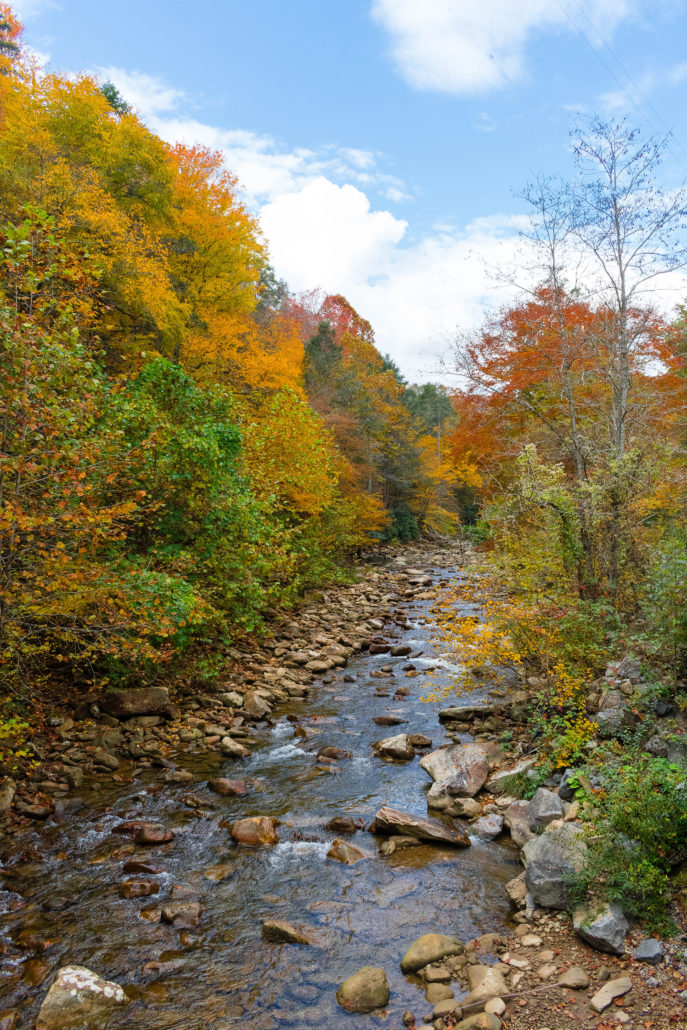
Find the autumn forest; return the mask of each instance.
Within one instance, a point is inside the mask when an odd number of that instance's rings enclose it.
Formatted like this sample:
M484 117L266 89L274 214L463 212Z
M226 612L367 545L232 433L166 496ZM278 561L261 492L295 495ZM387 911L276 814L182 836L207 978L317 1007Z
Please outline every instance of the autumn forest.
M180 690L202 714L213 691L223 690L236 740L216 745L227 758L251 747L242 726L255 676L238 679L239 648L262 649L279 620L358 587L364 570L442 552L473 575L432 572L443 591L431 601L436 638L462 665L459 679L429 681L423 701L483 688L485 674L517 693L522 711L469 731L501 748L497 761L536 758L516 770L508 792L520 804L558 790L563 774L573 783L568 800L597 827L585 869L576 868L575 900L614 902L653 933L675 933L686 906L675 908L687 853L684 722L687 705L687 373L686 192L661 190L657 176L668 141L649 137L624 120L589 120L570 134L576 173L567 181L541 174L520 193L532 216L522 234L523 264L499 271L502 302L477 329L457 328L434 382L412 383L376 345L374 327L340 294L294 292L275 272L261 227L223 155L203 146L170 145L150 130L109 80L41 71L10 8L0 5L0 702L0 745L7 775L45 781L40 749L26 744L37 726L57 726L71 704L97 718L99 697L143 687ZM421 593L420 573L409 572L397 594L353 594L366 622L353 631L350 611L310 655L288 644L268 658L324 674L362 648L365 655L396 653L380 634L385 618L408 629L396 605ZM54 812L50 798L26 807L27 820ZM270 678L253 714L270 719ZM400 673L390 665L372 672L377 685ZM164 716L151 708L126 714L159 720ZM287 679L294 698L306 680ZM444 808L449 815L478 818L474 812ZM405 760L426 746L410 741ZM342 755L322 755L324 771ZM394 726L395 711L375 721Z

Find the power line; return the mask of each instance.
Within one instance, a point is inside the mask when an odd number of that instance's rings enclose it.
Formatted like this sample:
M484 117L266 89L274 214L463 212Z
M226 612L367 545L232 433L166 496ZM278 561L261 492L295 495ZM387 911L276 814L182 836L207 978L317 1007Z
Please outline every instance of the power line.
M648 124L654 134L659 135L668 134L668 146L679 165L684 165L687 173L687 152L679 140L674 135L672 130L609 45L584 10L575 2L575 6L580 14L586 21L628 80L640 98L662 126L662 130L656 126L646 112L642 110L635 98L609 65L561 1L557 0L558 7L577 32L592 51L637 112ZM675 141L683 154L683 158L678 157L671 145L671 140Z

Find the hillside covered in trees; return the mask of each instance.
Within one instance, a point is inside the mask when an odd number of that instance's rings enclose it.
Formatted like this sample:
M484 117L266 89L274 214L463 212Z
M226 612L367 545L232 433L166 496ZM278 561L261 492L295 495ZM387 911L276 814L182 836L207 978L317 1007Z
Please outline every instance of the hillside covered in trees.
M211 667L236 634L258 627L265 612L293 602L308 588L338 576L348 555L377 541L456 531L459 479L441 440L456 419L444 388L408 386L393 363L375 348L373 328L340 296L293 297L273 273L259 225L241 201L239 184L217 154L202 147L169 146L147 129L109 82L40 73L20 45L20 27L8 7L2 10L0 84L0 294L2 306L0 593L0 666L5 693L65 675L100 685L159 675L193 654Z

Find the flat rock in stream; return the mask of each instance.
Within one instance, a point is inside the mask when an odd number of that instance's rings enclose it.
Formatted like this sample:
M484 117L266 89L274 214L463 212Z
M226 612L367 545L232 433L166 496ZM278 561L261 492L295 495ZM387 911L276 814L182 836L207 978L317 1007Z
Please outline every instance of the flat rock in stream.
M117 983L104 980L86 967L71 965L60 969L42 1004L36 1023L36 1030L66 1030L70 1028L81 1027L93 1020L103 1020L111 1013L127 1004L129 1000L122 989Z
M453 706L439 711L438 716L440 721L444 722L449 721L470 721L476 716L487 716L495 714L498 706L494 703L487 704L467 706Z
M312 946L318 946L319 944L315 937L296 925L285 920L277 919L268 919L263 922L262 929L262 938L271 943L288 943Z
M387 834L398 834L432 842L441 843L453 846L466 847L470 845L470 839L464 830L457 828L451 828L437 820L414 815L389 807L383 807L377 812L372 827L372 832Z

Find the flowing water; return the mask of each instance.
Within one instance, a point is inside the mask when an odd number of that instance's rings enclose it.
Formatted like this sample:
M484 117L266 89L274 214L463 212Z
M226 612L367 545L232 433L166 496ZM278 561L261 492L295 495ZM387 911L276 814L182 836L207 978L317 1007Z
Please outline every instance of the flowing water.
M510 911L503 884L519 872L518 853L509 841L491 843L475 839L467 850L428 845L400 849L387 858L378 851L383 839L361 831L348 840L372 855L350 867L325 857L334 835L323 828L334 815L350 815L369 824L379 806L388 805L426 816L425 794L431 782L415 760L405 763L381 761L373 752L373 741L403 731L428 734L436 747L446 740L437 720L437 706L419 700L427 687L426 677L406 678L401 668L409 659L359 654L329 682L316 683L309 699L277 710L277 724L258 728L251 758L239 763L214 755L179 752L177 763L197 775L193 788L159 784L159 771L143 770L131 785L95 783L81 792L88 813L28 834L21 845L36 848L35 862L29 853L3 898L6 906L0 1008L18 1004L30 1028L53 972L66 963L81 964L123 985L134 1002L108 1022L107 1027L203 1029L399 1026L401 1014L409 1008L420 1016L430 1011L419 982L400 974L399 959L413 940L425 932L449 932L464 939L505 926ZM348 1015L335 1004L337 984L364 964L385 967L391 988L389 1017ZM387 636L411 645L421 656L411 660L419 671L434 667L437 685L451 675L451 666L437 657L429 601L408 604L409 631L389 630ZM173 887L202 902L204 918L195 929L183 931L138 915L169 897ZM280 817L280 842L273 848L253 849L233 843L225 823L250 814ZM118 896L123 861L133 855L165 867L154 879L161 887L156 897L125 901ZM127 818L162 823L176 831L174 843L156 848L136 847L111 829ZM270 916L290 920L313 932L323 947L266 944L261 938L262 920ZM244 797L216 797L205 788L204 780L222 774L256 781ZM315 752L326 744L352 751L352 759L325 766L316 764ZM33 935L52 943L32 965L15 945ZM206 879L205 870L219 863L232 863L234 872L218 884ZM180 960L162 976L141 971L146 962ZM373 716L394 714L408 723L391 729L373 724ZM41 988L29 986L44 962L51 973ZM392 663L394 679L370 678L371 672ZM184 800L190 793L203 801L203 808L191 808ZM392 694L402 684L411 695L395 702ZM384 685L389 697L374 695ZM436 569L435 581L447 573Z

